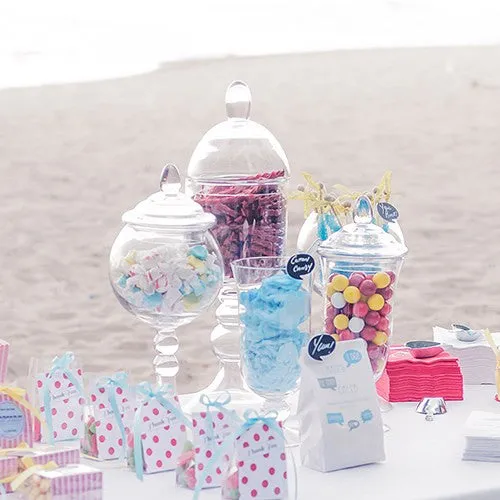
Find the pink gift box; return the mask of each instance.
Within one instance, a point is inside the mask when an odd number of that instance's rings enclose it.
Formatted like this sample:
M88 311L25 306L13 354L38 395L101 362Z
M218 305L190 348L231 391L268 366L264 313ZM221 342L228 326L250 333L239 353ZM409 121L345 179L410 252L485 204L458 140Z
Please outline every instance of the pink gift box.
M0 392L0 448L14 448L22 443L26 443L30 448L33 443L33 416L30 410L14 399L6 393ZM24 397L24 400L27 404L26 393L23 389L12 387L6 387L5 390L9 390L16 391L19 395Z
M103 476L102 471L82 464L78 464L55 469L50 471L41 471L35 474L26 486L27 487L21 489L23 499L40 498L40 494L47 494L43 498L50 498L53 500L102 500L103 496L102 490L103 484Z
M7 456L5 457L0 457L0 478L5 478L13 475L18 473L18 457ZM12 491L9 483L5 483L4 486L7 493L9 493Z
M0 383L4 383L6 379L8 364L9 347L9 343L5 341L0 339Z

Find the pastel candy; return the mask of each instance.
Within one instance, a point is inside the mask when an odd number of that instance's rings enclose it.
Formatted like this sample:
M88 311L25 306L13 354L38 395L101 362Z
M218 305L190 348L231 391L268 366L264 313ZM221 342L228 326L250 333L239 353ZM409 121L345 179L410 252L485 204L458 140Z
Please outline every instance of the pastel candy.
M389 300L392 298L393 294L393 290L390 288L385 288L379 291L379 292L385 300Z
M354 286L359 288L360 284L364 281L365 277L365 275L360 273L353 273L349 279L349 285Z
M394 284L396 280L396 276L394 272L392 271L388 271L387 274L389 275L391 282L391 284Z
M361 294L359 289L353 286L349 286L344 290L343 294L346 301L347 302L351 304L357 303L360 299L361 298Z
M369 298L367 303L369 307L372 311L377 311L381 310L385 303L384 298L379 293L373 295Z
M365 318L365 323L368 325L372 326L376 326L378 323L380 319L380 315L379 313L374 311L369 311Z
M377 359L381 356L381 352L378 346L374 345L369 345L367 350L369 358L373 360Z
M378 346L379 346L383 345L387 343L388 337L386 333L382 331L377 331L375 338L373 339L373 343Z
M345 290L348 286L349 285L349 281L347 277L343 275L339 274L333 277L331 281L333 288L337 291L341 292Z
M351 340L355 339L355 335L350 331L347 329L339 332L339 337L341 341Z
M333 283L330 282L326 287L326 293L328 298L330 298L336 291Z
M340 337L339 335L334 333L335 334L330 335L335 339L336 342L340 341Z
M382 316L379 321L377 325L377 329L382 331L386 331L389 327L389 321L386 317Z
M205 267L205 262L199 259L193 255L189 255L187 258L188 263L194 268L202 273L204 272L206 265Z
M377 332L376 331L374 327L369 326L365 326L365 327L361 332L361 337L368 342L372 342L375 337Z
M332 320L333 322L333 318L338 314L338 310L336 308L332 307L332 305L328 303L326 309L326 318Z
M352 332L356 333L360 333L363 329L365 326L365 322L360 318L356 317L352 317L349 321L349 328Z
M362 294L368 297L372 296L376 292L377 288L377 287L373 281L369 279L365 279L360 285L359 289L361 293Z
M353 306L352 304L347 304L342 308L341 312L347 316L350 317L352 316Z
M338 314L334 319L334 326L339 330L343 330L347 329L349 322L349 320L347 316L343 314Z
M363 318L368 314L369 310L369 308L367 304L363 302L359 302L353 305L353 312L354 316L361 318Z
M338 309L342 309L346 304L346 301L342 292L336 292L332 295L331 300L331 302L334 307Z
M191 255L200 260L204 261L206 260L208 256L208 252L206 248L201 245L197 245L189 249L189 255Z
M385 288L390 285L391 281L390 277L387 273L383 272L377 272L373 277L373 282L379 290Z
M326 333L331 334L335 333L335 329L332 320L329 320L325 321L325 329Z
M380 314L383 314L381 315L386 316L390 314L392 310L392 306L388 303L386 302L381 310L380 309Z

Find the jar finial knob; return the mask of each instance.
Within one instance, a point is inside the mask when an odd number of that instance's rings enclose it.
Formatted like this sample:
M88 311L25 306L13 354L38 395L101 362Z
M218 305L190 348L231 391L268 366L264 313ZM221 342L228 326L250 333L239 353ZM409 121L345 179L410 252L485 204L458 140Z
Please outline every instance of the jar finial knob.
M370 199L365 195L361 195L356 201L354 209L354 222L360 224L367 224L372 223L373 219L373 213L371 204Z
M248 119L250 115L251 101L251 94L249 88L245 82L237 80L232 82L227 89L225 98L226 108L226 113L228 118L244 119Z
M174 196L178 194L181 188L181 180L178 168L173 164L168 164L163 167L160 182L160 190L167 195L172 195Z

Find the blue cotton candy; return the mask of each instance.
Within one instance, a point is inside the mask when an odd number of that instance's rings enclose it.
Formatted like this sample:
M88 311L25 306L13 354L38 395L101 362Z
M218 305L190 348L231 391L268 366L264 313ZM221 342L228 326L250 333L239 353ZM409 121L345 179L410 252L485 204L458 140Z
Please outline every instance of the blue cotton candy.
M155 292L151 295L145 295L143 300L145 308L154 308L162 304L162 294L158 293L159 292Z
M117 285L123 288L127 287L126 286L127 281L128 277L124 275L122 275L118 280Z
M259 288L240 293L240 300L246 311L240 316L244 327L242 339L242 354L247 382L253 390L262 393L286 393L295 388L300 374L299 358L301 350L306 341L306 333L300 330L299 326L309 317L310 294L303 289L301 281L281 273L264 280Z

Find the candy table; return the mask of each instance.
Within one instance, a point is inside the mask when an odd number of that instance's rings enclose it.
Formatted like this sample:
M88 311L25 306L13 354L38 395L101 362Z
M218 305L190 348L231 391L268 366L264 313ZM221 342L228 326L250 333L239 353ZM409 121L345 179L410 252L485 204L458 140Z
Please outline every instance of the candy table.
M432 500L445 499L498 500L500 496L500 465L492 463L463 462L461 458L465 442L462 429L466 419L472 410L500 411L500 405L493 400L494 386L466 386L464 402L448 402L448 414L436 416L434 421L428 423L423 415L416 413L414 403L396 403L393 410L384 415L384 419L391 429L386 435L386 445L387 461L382 464L376 464L324 474L298 466L298 499L303 500L325 500L333 498L360 500ZM105 489L104 500L117 500L142 498L150 500L191 499L192 493L175 487L174 472L146 476L144 483L140 483L130 471L107 468L104 478ZM204 490L200 498L220 499L220 489ZM298 449L294 451L298 463Z

